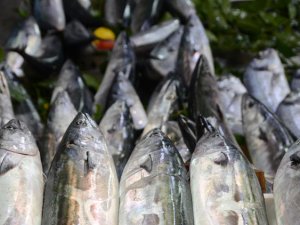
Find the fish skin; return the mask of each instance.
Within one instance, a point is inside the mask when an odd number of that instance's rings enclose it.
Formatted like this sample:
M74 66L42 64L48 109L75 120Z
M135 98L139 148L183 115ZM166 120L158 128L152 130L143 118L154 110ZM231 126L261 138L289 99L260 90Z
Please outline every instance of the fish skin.
M178 70L180 74L182 74L186 85L189 86L191 82L192 75L196 67L198 61L201 55L204 55L206 59L209 66L209 69L212 75L214 75L214 67L212 54L208 38L207 38L204 27L203 27L202 23L197 15L192 15L189 19L187 24L185 26L184 33L183 35L179 53Z
M140 53L142 52L146 52L153 49L157 44L164 40L177 30L179 29L180 25L179 20L175 19L173 19L161 23L157 25L153 26L146 30L135 34L130 37L130 41L132 44L132 46L136 52Z
M132 72L130 73L135 73L133 68L135 67L135 55L132 48L127 35L125 32L121 32L118 36L111 54L109 62L106 68L106 70L103 78L99 88L96 93L94 97L94 108L96 108L96 105L101 105L99 106L105 107L107 103L107 99L114 80L116 75L116 69L123 68L129 65L131 65Z
M76 65L70 60L67 60L64 64L61 70L60 69L59 77L55 85L51 99L51 102L56 98L57 94L63 90L67 91L71 99L74 106L78 111L82 111L90 113L92 112L92 95L86 85L83 79L80 71Z
M131 116L133 121L134 127L137 130L143 129L147 124L148 120L147 115L145 111L141 101L135 89L132 84L128 79L123 73L119 73L115 79L114 83L110 91L109 99L108 103L108 107L111 106L114 102L118 100L122 100L126 102L126 104L129 108Z
M269 111L266 106L265 106L257 100L245 93L242 100L242 116L244 133L248 149L253 163L256 168L264 171L266 179L269 183L273 184L274 178L280 162L288 148L293 142L293 139L286 128L279 120L276 115Z
M265 105L273 112L275 112L279 104L286 96L290 91L288 83L286 79L284 69L277 52L273 49L267 49L260 52L258 57L252 60L247 68L243 78L245 86L247 89L248 93L254 97Z
M169 118L174 111L178 108L178 98L177 91L179 84L179 83L175 78L171 77L162 82L165 83L162 85L160 90L157 95L156 95L151 99L147 109L147 112L148 122L143 131L142 136L146 134L151 130L155 128L161 128L163 124L169 120Z
M88 114L78 113L68 128L60 144L50 169L45 187L42 225L68 224L93 225L99 224L108 225L117 225L118 217L118 179L112 157L107 148L106 142L102 134L97 125Z
M27 126L36 139L38 140L43 130L43 125L40 117L37 110L34 105L30 96L24 87L15 75L7 65L3 64L4 65L0 65L0 70L4 74L7 81L10 93L16 92L19 95L23 97L13 105L13 108L16 118L20 120L25 122Z
M3 72L3 71L0 70L0 125L1 127L9 121L15 117L12 104L11 99L9 88L6 78Z
M190 16L196 14L195 6L191 0L165 0L165 2L167 10L171 12L171 14L175 16L180 18L180 19L183 23L187 22Z
M192 153L185 143L184 140L182 133L179 127L178 122L174 121L167 121L162 125L161 129L166 135L171 140L178 151L182 159L184 164L186 164L191 159Z
M129 108L126 104L126 102L121 100L117 100L106 112L101 121L99 125L101 131L106 139L109 150L112 155L117 170L118 178L120 179L124 168L129 157L134 147L135 136L135 132Z
M0 175L0 189L1 193L0 200L1 207L0 210L0 224L29 225L40 225L41 223L44 184L43 177L42 168L39 151L36 145L34 138L24 123L13 118L0 129Z
M123 18L123 14L126 6L127 0L105 0L104 7L104 13L105 21L111 26L116 26L122 23Z
M171 225L175 224L188 225L193 225L193 217L191 196L187 174L180 156L178 152L170 140L158 128L151 131L138 142L125 168L121 178L120 187L120 202L119 225L137 225L141 224L148 225L152 224L161 225Z
M177 64L178 57L179 51L179 47L183 33L183 26L179 26L181 27L167 38L161 42L151 51L150 56L151 57L148 61L150 68L157 74L159 78L163 77L167 77L170 73L175 72ZM150 73L153 74L153 72Z
M300 117L300 92L290 92L286 97L279 105L276 111L276 114L295 137L300 138L300 125L299 121Z
M300 69L298 69L293 76L291 83L291 91L294 92L299 92L300 90Z
M66 23L66 21L64 9L63 5L62 0L34 0L33 14L39 24L40 27L44 30L54 29L55 30L60 31L64 30Z
M206 124L203 128L203 134L197 144L191 160L190 168L192 199L193 197L194 225L212 225L219 224L230 225L234 224L239 225L253 224L257 225L261 224L266 225L268 224L262 192L254 170L246 158L235 144L220 134L218 130L211 128Z
M300 180L299 165L300 147L300 142L298 139L289 149L283 158L278 169L275 177L274 186L274 196L276 215L278 225L291 225L298 224L300 217L299 213L298 213L300 197L300 192L298 187Z
M64 39L64 43L70 48L75 47L79 47L87 45L94 39L90 33L84 26L80 21L76 20L72 20L67 24L63 34Z
M41 151L41 157L43 168L44 173L47 174L50 168L53 159L57 150L58 145L68 127L73 120L77 114L77 111L74 106L67 92L63 91L58 93L56 97L50 106L46 126L44 130L41 142L40 153Z
M229 74L219 77L217 81L218 83L218 88L220 95L220 105L221 103L223 110L224 108L224 114L228 122L229 127L233 133L243 135L242 117L241 113L241 109L242 95L248 91L246 89L238 77L234 77L236 76Z

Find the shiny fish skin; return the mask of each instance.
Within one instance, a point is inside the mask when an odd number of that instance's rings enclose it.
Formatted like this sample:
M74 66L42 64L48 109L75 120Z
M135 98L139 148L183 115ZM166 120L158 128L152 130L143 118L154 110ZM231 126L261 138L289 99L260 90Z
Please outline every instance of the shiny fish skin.
M0 69L0 125L1 127L9 121L15 117L12 104L11 99L10 93L6 78L3 72Z
M285 99L280 103L276 111L276 113L281 120L291 132L295 137L300 138L300 93L298 92L291 92L291 93L287 95Z
M218 88L220 95L220 104L221 104L224 111L224 114L227 120L229 128L230 128L233 133L242 135L243 133L242 120L241 109L242 95L247 92L246 88L244 86L240 80L240 79L232 75L226 75L218 78Z
M0 130L0 158L1 162L0 171L0 189L1 193L0 200L0 224L4 225L8 224L19 225L41 225L42 208L43 200L43 189L44 185L41 161L39 151L32 135L24 123L18 120L13 119L3 126Z
M109 151L112 155L117 171L118 176L120 180L120 178L127 161L134 147L135 134L134 130L133 123L130 113L129 108L126 104L126 102L121 100L117 100L106 112L101 121L99 125L101 131L106 139Z
M236 146L229 140L223 137L217 130L206 127L203 127L206 131L197 143L195 151L192 156L190 167L192 197L193 199L194 221L194 225L214 225L218 224L227 225L261 225L268 225L263 196L261 190L258 180L254 171L249 162Z
M275 206L277 221L277 225L294 225L299 223L300 217L299 211L300 191L299 187L300 179L299 167L300 165L300 141L298 140L291 146L283 158L281 162L275 177L274 186L274 194Z
M114 84L110 92L109 105L113 104L114 102L118 100L122 100L126 102L126 103L129 108L132 119L133 120L134 128L138 130L143 129L146 125L148 121L147 115L145 111L141 101L133 86L126 76L125 76L121 73L119 73L115 80Z
M61 70L59 74L59 77L55 85L55 88L52 95L51 100L52 101L55 99L58 93L64 90L67 91L73 103L73 104L78 111L82 111L90 113L92 112L92 96L83 79L80 71L77 67L71 60L67 60Z
M136 146L125 168L121 179L120 188L120 202L119 225L150 225L154 224L159 225L193 225L193 218L191 194L186 172L182 160L172 142L158 129L154 129L141 139Z
M42 29L46 30L50 29L54 29L60 31L64 30L66 22L66 20L62 0L34 0L34 4L33 11L34 15Z
M252 60L245 72L244 77L244 83L246 88L250 95L251 95L268 107L269 111L275 112L279 104L286 96L290 91L288 83L285 76L284 69L277 52L273 49L267 49L260 52L258 57Z
M247 94L244 93L242 101L242 116L244 133L248 149L253 163L256 168L264 171L266 180L272 184L279 164L287 149L293 142L293 140L288 131L283 124L279 121L277 117L267 109L267 107L262 104L258 101Z
M190 0L165 0L166 6L169 11L174 15L180 18L182 22L187 22L190 16L197 13L196 12L193 2Z
M161 128L164 123L164 122L169 121L168 120L170 116L175 110L178 106L178 101L177 90L179 83L177 80L172 77L164 81L164 83L156 96L154 96L154 99L151 99L147 110L148 122L145 128L144 129L142 136L149 132L151 130L155 128Z
M166 21L160 24L153 26L152 27L145 31L140 32L131 36L130 40L135 51L139 52L143 52L151 50L157 44L164 40L179 28L180 26L179 20L175 19L167 21Z
M70 224L91 225L103 224L104 225L117 225L118 217L118 180L113 160L107 148L105 140L96 123L92 120L88 114L78 113L66 132L61 143L51 166L45 187L42 225Z
M96 105L101 105L99 106L105 107L107 103L107 99L109 94L109 92L113 84L116 74L115 70L118 69L131 65L132 70L133 69L132 73L134 73L135 61L135 55L132 48L127 35L125 32L121 32L118 37L116 41L112 52L110 58L108 65L107 65L105 73L98 90L94 97L94 108L96 108Z
M179 51L179 47L182 37L183 33L183 29L182 25L179 29L172 34L166 39L160 43L151 51L150 55L149 64L152 70L161 77L165 77L171 73L171 72L175 72L175 71L177 64L178 57Z
M41 142L40 153L41 151L41 157L43 168L44 173L47 174L50 168L53 159L57 150L58 145L68 127L73 120L77 114L77 111L71 101L70 97L66 91L61 91L63 92L58 93L56 97L50 106L47 122L43 135Z
M300 90L300 69L298 69L295 73L292 79L291 84L291 90L294 92L299 92Z
M208 67L212 75L214 75L214 67L212 53L210 48L209 41L207 37L203 26L198 16L193 14L189 19L189 20L185 28L181 44L179 55L179 73L183 75L186 85L189 86L191 82L192 76L200 56L204 55L206 59L209 66Z
M126 6L127 0L105 0L104 7L104 16L107 23L112 26L117 26L117 25L122 23L123 18L123 14Z

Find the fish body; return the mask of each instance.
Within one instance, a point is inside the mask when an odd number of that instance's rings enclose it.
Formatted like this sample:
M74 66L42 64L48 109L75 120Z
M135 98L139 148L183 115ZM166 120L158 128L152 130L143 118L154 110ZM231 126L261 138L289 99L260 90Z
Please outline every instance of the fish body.
M72 20L67 24L63 34L64 38L64 43L70 48L76 46L76 47L88 45L93 39L92 35L90 33L84 26L80 21L76 20Z
M191 16L197 13L196 12L193 2L190 0L166 0L165 2L167 10L169 11L175 16L180 18L182 22L187 22L190 16Z
M134 147L135 134L134 129L133 123L129 109L125 101L117 100L106 112L101 121L99 126L108 144L110 153L111 153L114 160L117 171L118 177L120 178L127 161Z
M41 161L39 151L35 142L34 138L24 123L18 120L14 119L4 125L0 130L0 157L1 161L0 172L0 192L1 190L0 202L1 206L0 211L0 224L29 225L41 225L42 208L43 200L43 189L44 185Z
M292 79L291 84L291 90L295 92L299 92L300 90L300 69L298 69L295 73Z
M127 1L128 0L105 0L104 7L104 16L107 23L112 26L116 26L122 23L123 19L123 16Z
M105 140L96 123L88 115L79 112L68 128L61 142L50 169L45 187L42 225L68 224L93 225L99 224L108 225L117 225L118 217L118 179L112 157L107 148Z
M120 202L119 225L138 225L142 224L147 225L153 224L160 225L193 225L193 219L191 195L186 171L181 158L178 152L170 140L158 129L154 129L141 139L136 146L125 168L121 178L120 187Z
M272 184L278 167L282 158L290 145L294 142L289 132L286 128L278 119L275 114L274 114L267 109L267 107L249 95L244 93L242 101L242 116L244 132L248 149L253 163L256 168L264 171L267 181Z
M288 83L285 76L284 69L277 52L273 49L267 49L261 52L260 51L258 58L253 59L253 60L249 65L244 75L244 84L247 89L248 93L254 97L265 105L274 113L280 103L286 96L290 91Z
M239 225L244 225L249 224L256 225L260 224L264 225L268 224L262 191L254 170L248 161L238 148L228 139L224 137L215 129L205 126L203 134L197 144L191 160L190 169L192 197L193 199L194 221L194 225L212 225L219 224L230 225L234 224Z
M4 125L5 124L15 117L11 100L9 88L6 78L3 72L0 69L0 126Z

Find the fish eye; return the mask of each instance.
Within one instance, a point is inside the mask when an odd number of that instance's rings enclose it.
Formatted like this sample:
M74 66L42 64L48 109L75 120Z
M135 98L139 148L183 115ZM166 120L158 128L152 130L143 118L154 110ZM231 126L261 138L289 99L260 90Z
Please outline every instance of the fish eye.
M77 126L86 126L87 125L85 120L81 119L79 120L77 120L76 123Z
M248 104L248 107L251 108L255 105L254 104L251 100Z
M16 129L14 126L10 125L3 127L6 129L12 130Z

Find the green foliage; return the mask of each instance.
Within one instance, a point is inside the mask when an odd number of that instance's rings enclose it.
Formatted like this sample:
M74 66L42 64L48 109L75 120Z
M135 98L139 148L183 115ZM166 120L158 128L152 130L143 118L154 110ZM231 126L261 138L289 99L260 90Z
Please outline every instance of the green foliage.
M4 52L3 48L0 48L0 62L4 60L5 56L5 52Z
M204 25L207 31L207 35L211 42L211 46L215 56L223 55L230 55L229 57L235 59L231 54L236 54L239 58L241 53L247 56L253 56L259 51L269 47L274 48L278 50L283 61L287 62L289 58L296 55L299 51L300 44L299 40L300 36L299 32L300 4L299 0L243 0L238 1L222 0L194 0L198 14ZM232 65L217 65L218 72L223 72L224 68ZM231 67L226 69L230 71Z

